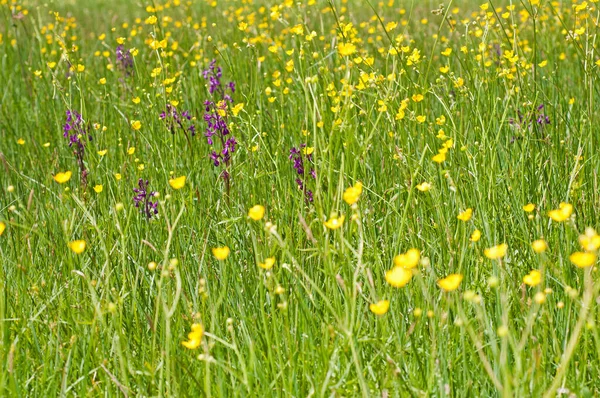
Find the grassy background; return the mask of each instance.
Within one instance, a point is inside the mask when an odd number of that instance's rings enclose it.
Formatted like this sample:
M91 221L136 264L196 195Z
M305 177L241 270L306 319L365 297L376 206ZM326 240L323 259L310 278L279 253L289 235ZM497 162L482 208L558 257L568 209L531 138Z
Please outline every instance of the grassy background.
M471 1L439 6L438 2L289 2L205 1L157 3L100 1L3 3L0 9L0 113L0 218L8 226L0 238L0 392L8 396L110 395L147 396L385 396L536 396L560 392L592 397L599 392L598 280L596 266L580 270L568 261L585 226L598 227L598 158L596 41L598 12L593 3L577 11L572 2L513 3L489 3L487 11ZM201 72L214 57L223 68L223 80L236 82L235 102L246 106L232 121L239 146L233 157L229 200L219 170L211 165L202 117L208 92ZM62 133L66 109L78 110L89 124L94 140L86 145L87 190L80 184L77 162ZM308 204L297 189L288 150L303 143L314 149L315 178L306 180L316 199ZM410 284L399 290L388 285L384 277L395 255L417 247L425 259ZM190 144L182 134L171 135L158 115L172 99L195 116L199 133ZM148 179L160 196L159 216L149 221L132 205L138 178ZM134 77L125 80L114 65L116 40L124 36L126 48L137 48ZM516 127L510 120L533 113L540 103L551 124ZM181 345L194 322L202 323L206 331L200 348L191 352ZM552 222L546 214L564 201L574 204L575 216L563 224ZM450 272L465 275L459 291L443 293L435 283ZM342 201L342 192L359 180L365 187L356 210ZM510 249L502 262L486 259L482 250L505 241ZM455 141L442 165L430 160L442 145L439 130ZM543 284L527 288L521 279L534 268L543 271ZM346 214L345 226L332 232L322 225L333 214ZM369 311L369 303L390 299L390 311L380 318ZM358 53L345 58L336 51L339 41L355 41ZM249 221L247 210L257 203L267 207L264 221ZM212 247L229 246L232 254L222 263L211 256ZM82 238L89 247L79 256L69 251L67 243ZM540 255L530 249L532 240L546 239L550 250ZM69 169L74 176L66 185L57 185L52 176ZM176 192L169 187L169 178L186 175L186 186ZM168 49L153 52L148 37L168 40ZM278 260L269 273L256 265L271 255ZM467 207L475 212L467 223L455 218ZM403 99L410 99L404 119L395 116ZM422 60L410 66L408 56L419 48ZM529 202L537 205L530 219L521 207ZM483 232L480 242L468 240L475 228ZM81 73L69 73L69 64L86 66ZM433 185L427 193L415 189L422 181ZM143 23L150 14L159 17L157 26ZM176 81L168 94L163 80L174 77ZM289 32L297 23L304 27L302 36ZM130 128L133 119L143 122L139 132ZM545 304L532 298L546 289ZM277 225L276 234L264 227L267 221ZM513 64L506 55L512 50L518 59ZM152 260L160 265L156 271L146 267ZM399 23L386 33L387 22ZM373 57L372 64L354 59ZM355 27L342 34L348 21Z

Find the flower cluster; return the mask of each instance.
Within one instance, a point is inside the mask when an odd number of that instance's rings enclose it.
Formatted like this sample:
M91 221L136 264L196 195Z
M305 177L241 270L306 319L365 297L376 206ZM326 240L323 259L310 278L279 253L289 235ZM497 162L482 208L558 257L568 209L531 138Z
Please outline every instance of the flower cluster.
M139 208L141 213L145 214L148 220L154 215L158 214L158 201L152 202L151 200L157 193L153 191L148 192L149 181L147 180L139 179L138 184L138 188L133 189L134 193L136 194L133 199L135 207Z
M159 115L160 119L165 121L168 130L173 134L175 134L176 130L179 129L187 135L189 133L193 138L196 133L196 126L192 121L193 117L191 115L189 111L178 112L176 108L170 104L167 104L166 109Z
M544 113L544 104L540 104L535 110L524 114L519 110L517 113L518 116L518 120L514 118L509 118L509 124L518 130L523 130L528 129L535 126L543 127L551 123L549 116Z
M305 155L307 162L311 164L309 174L314 179L316 179L316 172L312 166L313 162L312 152L312 148L307 148L305 143L298 148L294 147L290 149L289 159L293 161L293 166L298 176L295 181L298 187L298 190L303 192L307 202L312 203L314 199L312 191L306 188L305 183L305 175L307 174L305 169L304 156Z
M204 102L205 110L204 121L208 124L204 134L209 145L214 145L216 136L222 147L220 152L213 150L210 157L215 167L222 165L226 168L221 175L227 182L229 179L228 169L231 161L231 154L235 151L237 143L236 139L232 135L228 123L227 117L228 106L233 103L232 95L235 91L235 84L231 82L225 85L221 82L222 74L222 69L216 65L216 59L209 64L209 68L203 71L203 76L208 82L208 86L209 92L212 98Z
M123 74L125 78L132 76L134 72L133 56L130 50L125 48L122 44L116 47L116 63L117 67Z
M85 123L80 113L76 111L66 110L66 120L63 129L63 136L69 140L69 147L72 147L76 159L80 170L81 181L84 192L87 186L87 178L88 172L85 166L84 160L86 140L92 141L92 137L89 133L89 128Z

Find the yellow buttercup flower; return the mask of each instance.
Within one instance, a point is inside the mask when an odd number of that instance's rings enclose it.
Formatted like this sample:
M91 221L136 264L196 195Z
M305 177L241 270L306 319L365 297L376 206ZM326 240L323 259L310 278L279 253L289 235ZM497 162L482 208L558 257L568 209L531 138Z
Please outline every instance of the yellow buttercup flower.
M404 268L409 269L416 267L418 265L420 258L420 250L413 248L407 251L406 253L395 256L393 261L395 266Z
M349 56L355 53L356 51L356 47L354 44L350 43L339 43L337 47L338 51L338 53L342 56Z
M362 193L362 183L359 181L353 186L346 189L343 195L343 199L347 204L352 205L356 203L359 199Z
M61 184L65 183L69 181L72 175L72 172L70 171L65 171L67 172L63 172L57 173L54 177L53 175L54 180L60 184Z
M83 240L76 240L71 242L70 243L69 241L68 246L73 252L77 254L81 254L86 248L86 242Z
M99 194L100 193L103 191L103 186L101 185L95 185L93 189L94 189L95 192Z
M264 206L260 205L256 205L249 209L248 213L248 217L255 221L259 221L260 220L264 217L265 211L265 210Z
M559 204L559 208L554 210L551 210L548 214L550 218L557 222L561 222L567 220L571 215L573 211L573 206L570 204L563 202Z
M527 203L529 204L523 206L523 210L526 212L531 212L535 209L535 205L531 203Z
M185 185L186 180L186 176L182 176L172 179L169 180L169 184L173 189L178 190L184 187Z
M539 239L532 242L532 247L535 253L541 253L547 250L548 246L545 240L541 239Z
M191 331L188 335L188 341L183 341L182 344L185 347L191 350L196 349L200 346L201 342L204 332L203 326L197 323L193 323L191 327Z
M484 255L488 258L494 260L504 257L507 251L508 245L504 243L499 245L484 249Z
M467 208L466 210L460 213L457 217L457 219L458 219L465 222L469 221L471 219L473 211L471 208Z
M438 280L437 285L442 289L447 292L457 290L460 285L463 279L463 275L459 274L451 274L446 277L442 279Z
M541 283L541 277L542 277L541 273L537 270L533 270L528 274L523 277L523 281L526 285L534 287Z
M264 263L259 262L259 267L264 269L267 270L271 269L274 265L276 260L275 259L274 257L270 257L266 259L265 259Z
M575 265L580 268L584 268L592 266L596 262L597 258L596 254L592 252L575 252L569 256L569 260Z
M400 288L405 286L411 279L413 275L411 269L400 267L394 267L394 268L386 272L385 277L387 283L394 287Z
M383 315L388 312L390 303L389 304L389 300L381 300L376 303L371 304L369 305L369 309L375 314L380 316Z
M584 235L579 236L579 242L583 250L588 251L597 251L600 247L600 237L593 228L587 227Z
M432 186L431 185L431 184L427 182L423 182L423 183L416 185L416 187L419 191L424 192L426 192L430 190Z
M6 228L6 224L4 222L0 222L0 235L1 237L4 232Z
M230 253L230 249L226 246L221 247L213 248L212 251L213 256L218 260L222 261L226 259L229 255Z
M345 219L344 215L341 216L336 218L337 217L331 217L328 221L324 222L324 225L328 228L332 230L338 229L342 226Z
M142 125L140 121L138 120L133 120L131 123L131 127L136 131L140 129Z
M477 229L471 234L470 241L475 242L479 241L481 237L481 231Z

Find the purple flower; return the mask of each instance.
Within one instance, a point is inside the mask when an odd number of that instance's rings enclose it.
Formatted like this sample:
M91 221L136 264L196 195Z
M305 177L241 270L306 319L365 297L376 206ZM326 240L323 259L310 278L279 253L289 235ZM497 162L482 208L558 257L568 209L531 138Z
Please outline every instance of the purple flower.
M191 123L192 117L189 111L184 111L179 113L175 107L167 103L166 110L160 113L159 116L160 119L165 121L168 130L173 134L175 134L176 130L179 129L185 133L190 132L191 136L194 137L196 133L196 128L194 124L195 123Z
M297 183L298 190L304 193L305 200L310 203L314 202L312 190L305 189L305 184L303 178L305 178L305 159L302 153L301 148L305 148L307 144L303 144L298 148L294 147L290 149L290 154L288 158L293 162L293 167L298 175L299 177L295 179L296 185ZM308 174L314 179L316 179L316 174L315 169L311 167ZM313 162L312 158L312 154L306 155L306 159L307 163L312 164Z
M63 136L68 139L68 143L69 147L73 148L73 152L77 161L78 166L80 170L81 182L84 192L87 187L87 178L88 172L86 168L84 160L86 141L92 141L92 137L89 133L89 128L85 123L80 113L70 110L66 110L66 118L65 123L63 126Z
M138 184L138 188L134 188L133 190L135 194L133 200L135 207L139 208L141 213L145 215L147 219L151 219L154 215L158 214L158 201L152 202L151 199L155 196L156 192L152 191L148 192L149 181L147 180L139 179Z
M116 49L116 63L117 67L123 74L126 77L132 76L134 72L133 56L128 48L127 50L123 45L119 45Z

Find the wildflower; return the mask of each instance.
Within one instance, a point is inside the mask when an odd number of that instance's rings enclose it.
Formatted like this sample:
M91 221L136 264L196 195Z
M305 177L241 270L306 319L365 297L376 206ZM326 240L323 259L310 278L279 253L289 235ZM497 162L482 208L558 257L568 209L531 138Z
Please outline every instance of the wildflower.
M188 335L188 341L183 341L182 344L185 347L191 350L197 349L200 345L204 333L204 329L202 325L197 323L193 323L191 327L191 331Z
M338 229L342 226L345 219L345 215L343 215L339 217L331 217L328 221L324 222L324 225L328 228L332 230Z
M546 294L543 292L537 292L534 297L534 301L538 304L544 304L546 301Z
M299 177L295 180L299 191L303 192L306 201L312 204L313 200L313 195L312 191L306 188L305 183L305 171L304 154L308 163L312 165L313 159L312 152L307 152L299 150L306 147L306 144L303 144L298 148L293 147L290 151L289 159L293 161L293 166L295 170ZM316 174L315 169L311 167L309 174L312 178L312 179L316 179ZM360 187L362 193L362 183Z
M60 172L53 176L54 180L58 183L61 184L65 183L69 181L72 175L72 173L71 171L67 171L65 172Z
M248 218L249 216L252 220L257 221L261 220L264 216L265 212L265 210L264 206L260 205L256 205L249 209L248 214Z
M508 246L508 245L504 243L499 245L484 249L484 255L488 258L494 260L499 259L505 256Z
M149 180L138 179L138 188L133 189L134 193L136 194L133 199L135 207L139 208L141 213L145 215L148 220L154 215L158 214L158 201L152 202L151 199L156 196L156 192L152 191L148 192Z
M83 240L76 240L71 242L70 243L69 241L68 246L73 252L77 254L81 254L86 248L86 242Z
M395 266L407 269L415 268L418 264L420 259L420 252L418 249L412 248L405 253L395 256L393 261Z
M376 303L373 303L369 305L369 309L375 314L380 316L383 315L388 312L390 303L389 304L389 300L381 300Z
M426 192L430 190L432 186L431 185L431 184L427 182L423 182L423 183L417 185L416 187L419 191L424 192Z
M121 43L116 49L116 63L117 67L121 72L125 78L132 76L134 72L133 56L130 50L125 48Z
M140 121L138 120L132 120L131 122L131 126L133 130L140 130L140 129L142 125Z
M343 194L343 199L347 204L352 205L356 203L359 199L359 198L362 193L362 184L359 180L354 186L347 188Z
M355 53L356 51L356 47L354 44L350 43L339 43L337 47L339 55L344 56L344 57L349 56Z
M175 106L171 104L166 104L166 110L162 112L159 116L160 119L165 121L167 129L173 134L177 133L176 132L177 128L185 134L186 138L188 138L188 133L191 137L195 137L196 133L196 127L192 120L196 120L194 119L189 111L178 112Z
M63 129L63 136L69 140L69 147L72 147L78 165L80 170L81 181L84 191L87 186L87 178L88 172L85 165L84 159L86 142L84 138L87 138L88 141L92 141L92 137L89 133L89 127L85 124L81 115L77 111L66 110L66 120Z
M432 160L437 163L439 164L443 163L446 159L446 154L441 152L432 157Z
M471 208L467 208L466 210L460 213L457 217L457 219L458 219L465 222L469 221L471 219L473 211Z
M6 224L4 222L0 222L0 235L1 237L4 232L6 228Z
M264 269L267 270L271 269L274 265L276 260L275 259L274 257L270 257L266 259L265 259L264 263L260 262L258 263L259 267Z
M547 250L548 246L545 240L541 239L539 239L532 242L532 247L535 253L541 253Z
M529 203L523 206L523 210L526 212L531 212L535 209L535 205L531 203Z
M447 292L456 290L460 285L463 279L463 275L459 274L451 274L446 277L442 279L438 280L437 285L442 289Z
M557 222L561 222L567 220L571 215L573 211L573 206L570 204L564 202L560 203L560 204L558 209L551 210L548 214L550 218Z
M100 193L103 191L103 186L101 185L95 185L93 189L94 189L95 192L99 194Z
M481 237L481 231L477 229L471 234L470 239L470 241L475 242L479 241Z
M593 228L587 227L584 235L579 236L579 242L583 250L590 252L598 250L600 247L600 237Z
M222 261L226 259L229 255L230 253L230 249L226 246L222 246L224 247L217 247L212 249L212 253L214 257L218 260Z
M597 258L596 254L592 252L575 252L569 256L569 260L575 265L580 268L584 268L592 266L596 262Z
M173 189L178 190L184 187L185 185L186 180L186 176L182 176L172 179L169 180L169 184Z
M523 277L523 282L527 285L533 287L534 287L541 283L541 278L542 276L539 270L533 270L528 274Z
M405 286L411 279L413 275L412 271L409 269L395 266L395 267L385 273L385 278L388 284L394 287L400 288Z

